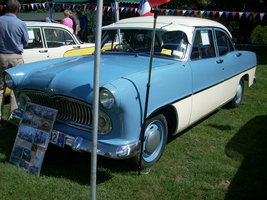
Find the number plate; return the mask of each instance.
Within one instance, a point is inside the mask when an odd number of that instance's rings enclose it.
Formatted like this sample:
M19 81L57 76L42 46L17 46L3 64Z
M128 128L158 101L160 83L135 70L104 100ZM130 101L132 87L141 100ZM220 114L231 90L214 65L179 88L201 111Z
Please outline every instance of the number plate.
M50 139L50 143L52 143L63 148L64 148L65 142L65 137L66 135L57 131L52 130L54 131L51 132Z

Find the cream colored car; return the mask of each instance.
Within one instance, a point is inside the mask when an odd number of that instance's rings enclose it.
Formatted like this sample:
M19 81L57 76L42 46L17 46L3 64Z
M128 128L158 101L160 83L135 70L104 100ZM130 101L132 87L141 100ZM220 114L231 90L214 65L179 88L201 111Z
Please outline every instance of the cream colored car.
M25 21L26 25L28 29L29 37L28 46L24 50L23 56L25 63L28 63L37 61L63 57L65 52L71 50L83 48L88 48L88 53L86 54L90 54L93 52L95 44L93 43L83 43L79 40L77 36L73 34L73 30L67 26L62 24L55 23L39 22L31 22Z
M45 60L62 57L67 55L63 55L68 51L71 56L75 51L75 55L93 54L95 43L82 43L77 36L73 34L73 30L67 26L62 24L57 23L37 22L29 21L25 21L28 31L29 36L28 45L24 50L23 54L24 62L29 63L37 61ZM9 96L11 90L7 89L5 96Z

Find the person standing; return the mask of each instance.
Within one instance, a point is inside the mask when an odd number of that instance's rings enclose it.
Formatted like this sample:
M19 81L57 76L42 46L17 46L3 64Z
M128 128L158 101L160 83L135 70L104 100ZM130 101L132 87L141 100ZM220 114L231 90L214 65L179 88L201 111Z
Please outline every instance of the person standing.
M71 28L72 30L73 28L73 21L70 17L70 11L69 10L65 10L64 13L65 18L63 19L62 20L62 24L63 24Z
M76 14L76 15L80 21L80 30L78 34L82 42L88 42L88 20L86 16L84 15L82 15L82 14L79 10Z
M17 0L8 0L6 3L6 11L5 15L0 16L0 120L3 120L3 115L4 95L6 88L3 79L3 71L9 68L19 65L24 64L23 56L22 55L24 46L27 46L29 37L26 25L24 22L17 18L17 16L20 11L21 5ZM10 95L9 116L13 110L17 108L16 99L12 90Z
M108 16L108 13L106 9L103 14L102 21L102 26L105 26L113 23L113 19L112 21L111 17Z
M79 27L79 21L76 15L73 15L72 11L70 9L70 17L73 21L73 26L74 34L77 35L78 35Z

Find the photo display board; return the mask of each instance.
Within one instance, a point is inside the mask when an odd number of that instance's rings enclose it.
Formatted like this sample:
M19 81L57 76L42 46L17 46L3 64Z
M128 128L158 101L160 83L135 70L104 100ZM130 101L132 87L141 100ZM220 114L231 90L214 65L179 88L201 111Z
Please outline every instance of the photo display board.
M28 103L19 126L18 132L13 147L10 158L11 163L33 175L38 176L40 172L42 164L48 145L50 138L51 133L57 114L57 110L31 103Z

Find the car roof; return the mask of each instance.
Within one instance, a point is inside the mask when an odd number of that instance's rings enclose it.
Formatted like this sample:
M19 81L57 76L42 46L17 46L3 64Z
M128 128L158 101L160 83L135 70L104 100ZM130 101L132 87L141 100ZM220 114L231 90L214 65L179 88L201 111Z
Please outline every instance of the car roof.
M218 22L211 20L203 18L192 17L186 16L158 16L157 18L156 25L156 29L159 29L168 31L181 30L185 32L187 34L189 42L192 43L191 39L193 34L193 29L196 27L213 27L220 28L224 30L231 36L231 34L227 28L222 24ZM113 24L103 27L103 30L116 29L120 29L118 28L125 29L135 28L144 29L153 29L154 16L147 16L145 17L135 17L123 19Z
M37 21L23 21L25 22L27 27L49 27L60 28L58 27L62 28L67 29L71 32L74 32L72 31L74 30L69 27L63 24L57 23L52 23Z

